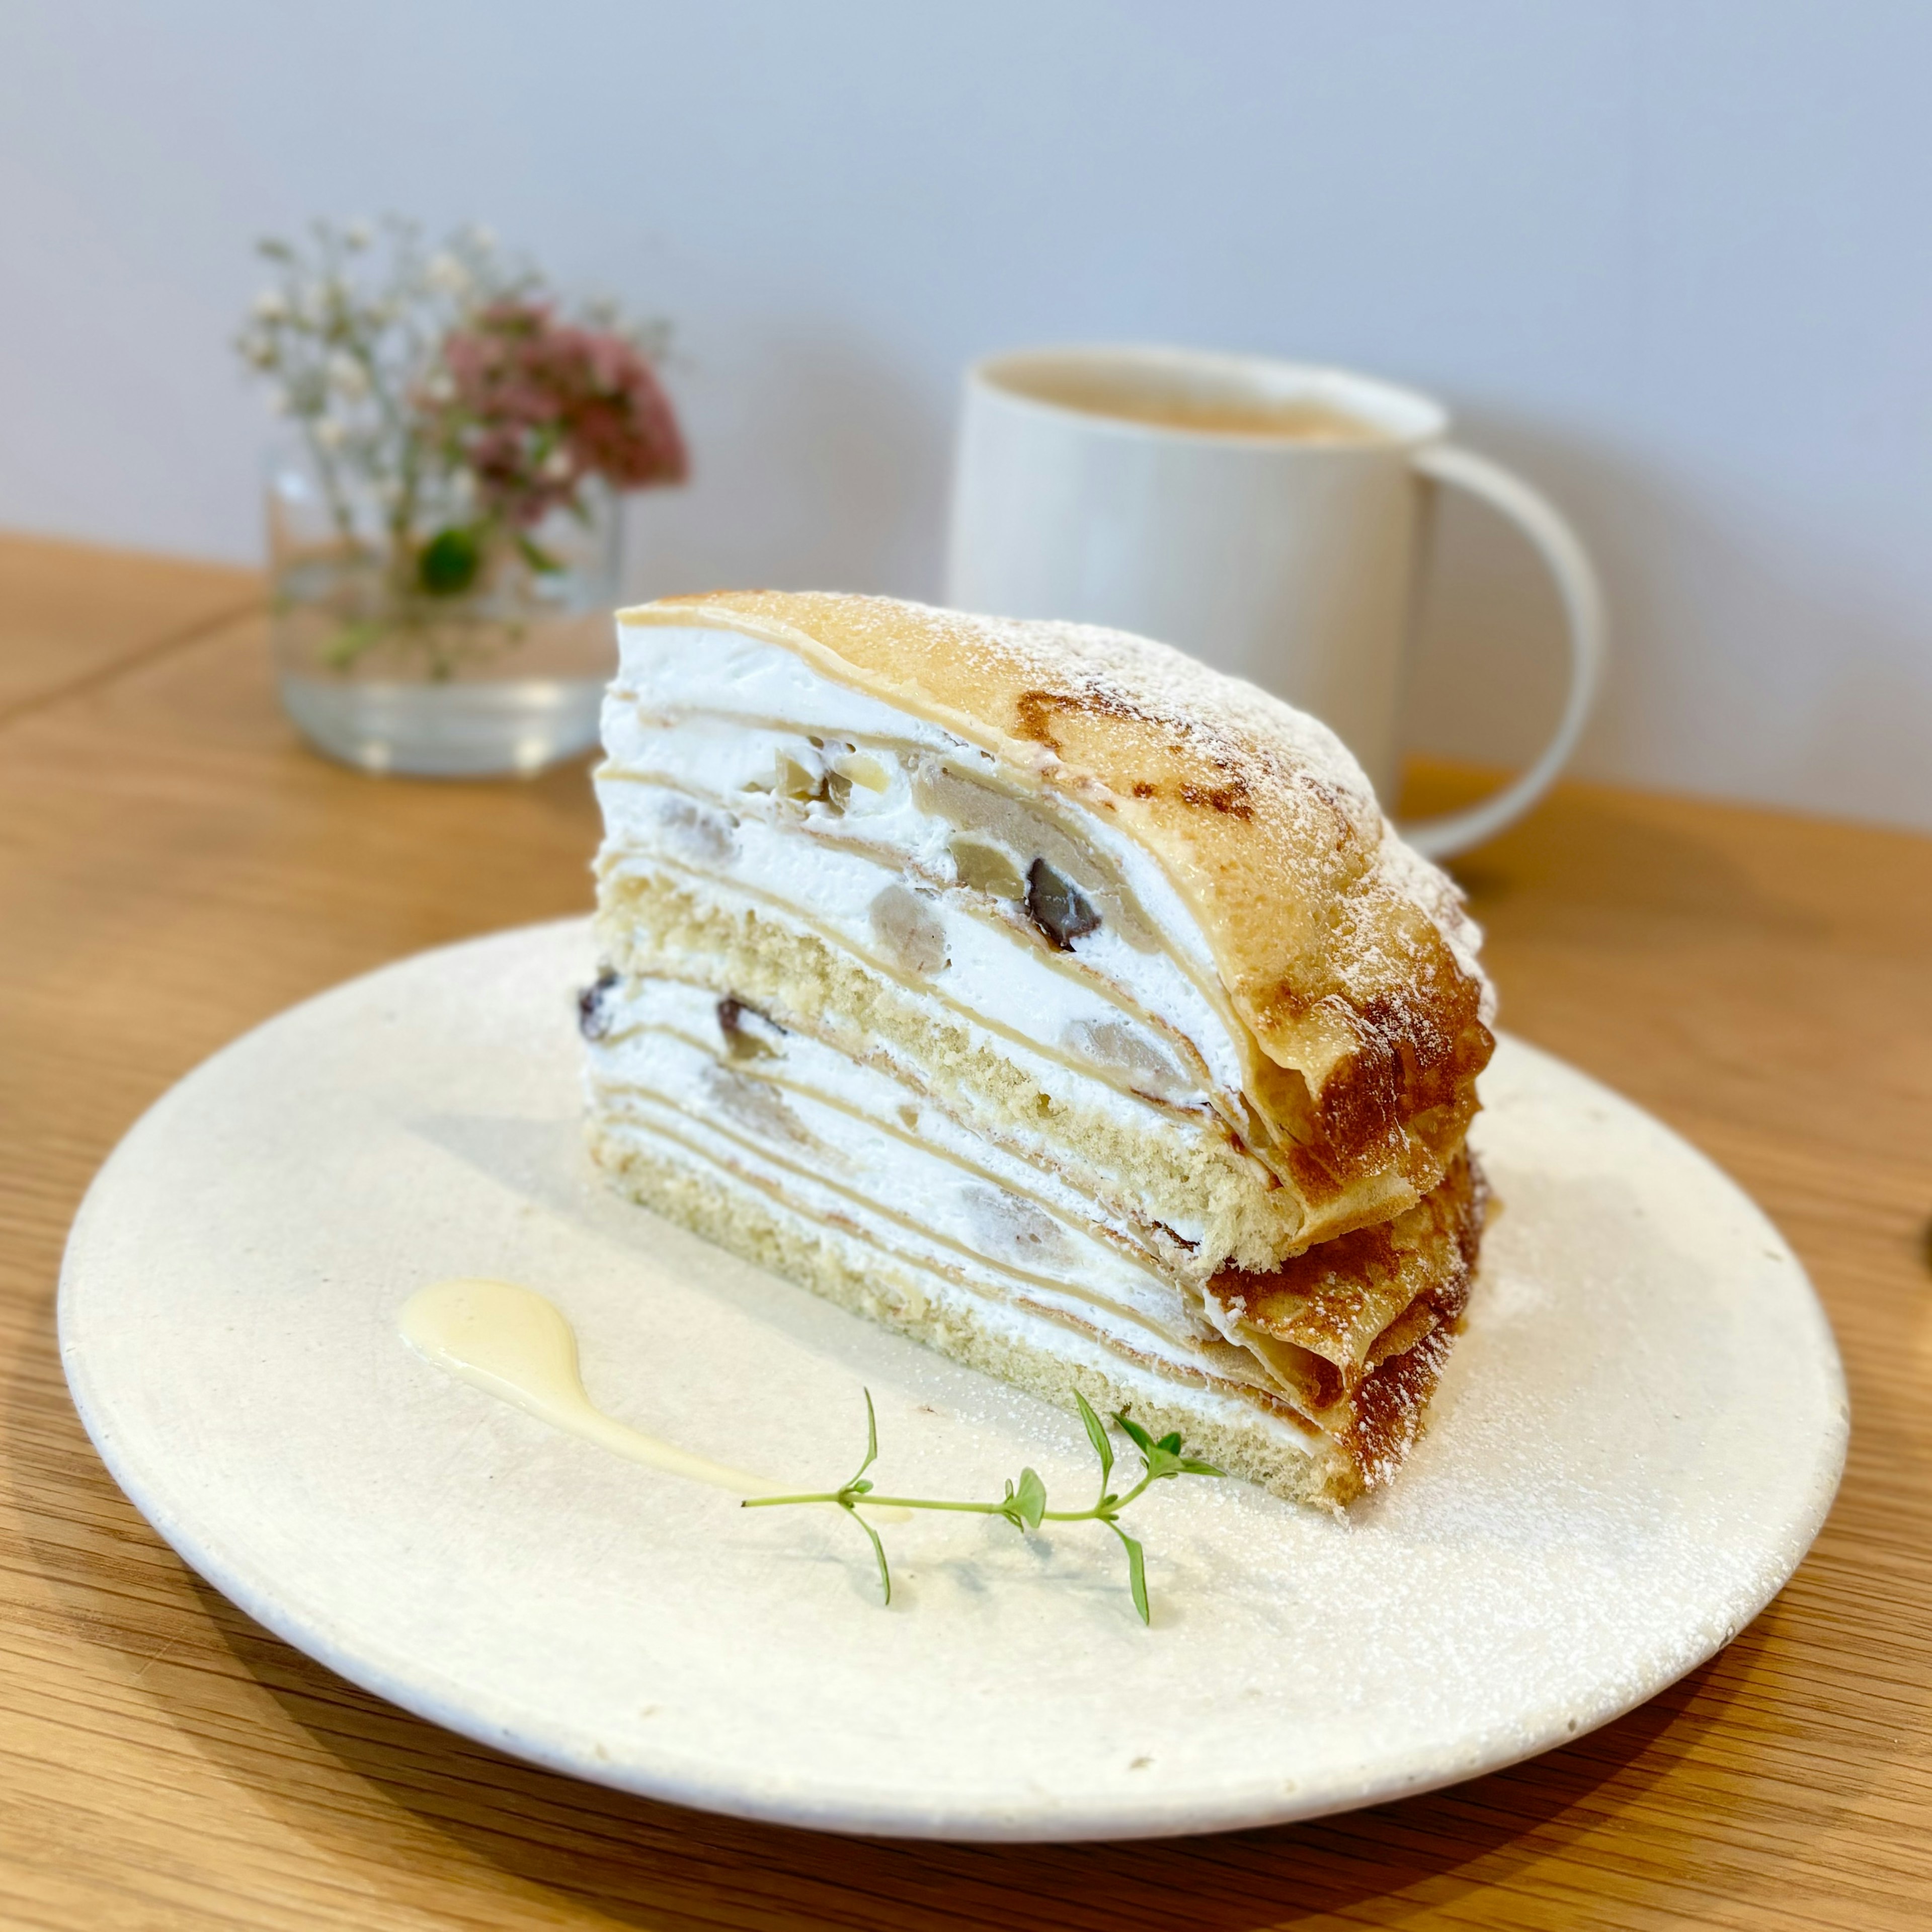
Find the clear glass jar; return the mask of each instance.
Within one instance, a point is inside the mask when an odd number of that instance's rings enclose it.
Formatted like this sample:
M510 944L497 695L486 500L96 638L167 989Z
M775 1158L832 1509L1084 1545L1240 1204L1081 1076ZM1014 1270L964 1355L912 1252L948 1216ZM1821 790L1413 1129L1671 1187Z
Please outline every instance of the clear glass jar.
M267 488L272 649L282 704L304 736L327 755L368 771L451 778L532 773L595 743L602 694L616 663L612 611L619 596L621 533L619 498L599 484L584 486L583 516L556 511L527 532L478 531L461 503L419 502L412 535L398 541L384 498L365 482L320 470L306 450L290 449L272 460Z

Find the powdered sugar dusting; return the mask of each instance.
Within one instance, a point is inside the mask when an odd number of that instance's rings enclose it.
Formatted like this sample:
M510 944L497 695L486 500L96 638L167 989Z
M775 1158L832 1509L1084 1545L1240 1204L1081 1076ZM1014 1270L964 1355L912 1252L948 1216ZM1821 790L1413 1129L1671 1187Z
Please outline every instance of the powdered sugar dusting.
M1392 825L1385 823L1382 841L1382 862L1395 888L1424 907L1463 973L1480 986L1480 1018L1485 1026L1494 1029L1498 1005L1495 990L1478 957L1483 937L1480 926L1468 914L1464 894L1455 881L1403 840Z

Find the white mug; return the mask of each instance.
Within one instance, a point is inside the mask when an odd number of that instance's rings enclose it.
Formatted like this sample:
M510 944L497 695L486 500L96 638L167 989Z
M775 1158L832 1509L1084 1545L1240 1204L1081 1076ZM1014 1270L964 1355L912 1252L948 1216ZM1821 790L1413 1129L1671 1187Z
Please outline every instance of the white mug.
M1264 358L1149 347L1079 347L1003 354L968 370L955 480L945 601L968 610L1103 624L1159 638L1276 693L1330 724L1354 753L1385 801L1397 779L1396 734L1426 495L1434 483L1461 486L1516 523L1552 572L1567 612L1570 680L1561 719L1542 753L1518 778L1474 808L1402 828L1423 852L1438 857L1478 843L1522 814L1550 785L1574 748L1593 700L1606 644L1602 597L1587 556L1569 526L1540 494L1498 466L1447 442L1448 412L1426 395L1350 373Z

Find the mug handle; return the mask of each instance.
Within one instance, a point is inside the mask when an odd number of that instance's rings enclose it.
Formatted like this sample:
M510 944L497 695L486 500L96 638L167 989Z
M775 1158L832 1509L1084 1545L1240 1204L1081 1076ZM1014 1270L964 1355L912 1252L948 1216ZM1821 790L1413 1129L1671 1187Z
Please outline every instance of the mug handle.
M1568 694L1557 727L1539 756L1519 777L1487 799L1462 810L1400 826L1402 838L1426 857L1442 858L1480 843L1519 818L1548 790L1575 746L1596 695L1606 652L1606 622L1603 596L1594 569L1570 526L1544 496L1508 470L1465 448L1436 443L1418 451L1412 459L1417 471L1436 482L1460 487L1514 522L1533 543L1556 581L1566 614L1570 675Z

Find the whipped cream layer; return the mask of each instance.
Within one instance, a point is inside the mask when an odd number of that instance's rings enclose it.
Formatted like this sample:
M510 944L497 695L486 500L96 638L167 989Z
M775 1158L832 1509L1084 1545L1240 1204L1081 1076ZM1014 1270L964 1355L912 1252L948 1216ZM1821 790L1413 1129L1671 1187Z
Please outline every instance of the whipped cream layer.
M1186 1278L1173 1234L1108 1219L1055 1171L994 1145L878 1067L865 1066L807 1035L788 1032L751 1008L682 982L640 976L604 988L596 999L590 1033L590 1097L607 1133L640 1132L759 1184L823 1226L850 1221L899 1258L973 1283L997 1299L1044 1310L1118 1347L1191 1376L1210 1372L1306 1408L1325 1380L1310 1351L1261 1333ZM1348 1351L1324 1351L1346 1365Z
M747 1008L732 1008L728 1034L709 992L674 982L647 980L632 982L604 1007L608 1030L591 1047L599 1100L608 1107L622 1093L708 1124L727 1140L753 1145L850 1201L888 1204L885 1212L926 1246L976 1257L1011 1272L1017 1280L1132 1309L1139 1318L1178 1336L1192 1330L1181 1294L1130 1232L1096 1220L1092 1204L1054 1175L986 1142L892 1080L806 1036L788 1034Z
M999 1185L1023 1193L1034 1190L1052 1211L1109 1232L1132 1250L1169 1267L1198 1240L1198 1229L1137 1222L1068 1178L1036 1142L1020 1150L988 1135L915 1088L877 1058L864 1064L804 1032L788 1030L751 1006L699 986L664 976L640 975L598 993L596 1021L588 1036L592 1066L598 1078L648 1081L661 1064L656 1042L666 1036L688 1043L743 1077L763 1078L779 1088L798 1088L875 1126L894 1139L908 1138L968 1166L980 1168ZM1113 1106L1124 1106L1118 1096L1102 1089Z
M835 1249L855 1274L875 1273L879 1255L889 1256L902 1277L911 1276L929 1307L988 1335L1033 1346L1064 1361L1090 1366L1150 1408L1159 1406L1176 1383L1186 1387L1196 1416L1234 1428L1262 1427L1282 1444L1312 1458L1324 1455L1328 1439L1318 1425L1274 1400L1239 1360L1208 1366L1202 1352L1166 1345L1157 1332L1131 1322L1095 1321L1091 1306L1054 1306L1049 1296L992 1294L947 1257L923 1258L899 1242L897 1227L827 1202L814 1204L789 1175L734 1145L692 1132L688 1119L666 1120L644 1108L632 1118L605 1117L598 1123L602 1160L613 1166L632 1145L650 1160L687 1168L714 1186L740 1194L767 1210L775 1203L812 1226L817 1238Z
M783 649L711 628L656 626L624 636L624 661L604 705L605 763L597 780L608 833L604 864L668 866L787 908L868 961L1013 1038L1039 1044L1133 1092L1169 1105L1215 1108L1236 1124L1249 1124L1239 1098L1255 1048L1228 1010L1197 929L1159 868L1136 845L1090 814L1054 814L1002 788L994 760L942 730L824 678ZM1057 935L1034 916L1040 895L1027 889L1042 845L1061 861L1045 883L1072 887L1072 910Z
M601 1000L590 1054L592 1096L603 1136L756 1187L822 1231L845 1228L956 1293L998 1304L1011 1320L1052 1323L1180 1379L1243 1386L1294 1406L1305 1402L1315 1378L1285 1363L1297 1351L1257 1352L1210 1300L1185 1288L1130 1230L1094 1220L1092 1204L1054 1176L988 1144L885 1076L803 1036L788 1034L752 1011L677 982L643 979L609 989Z

